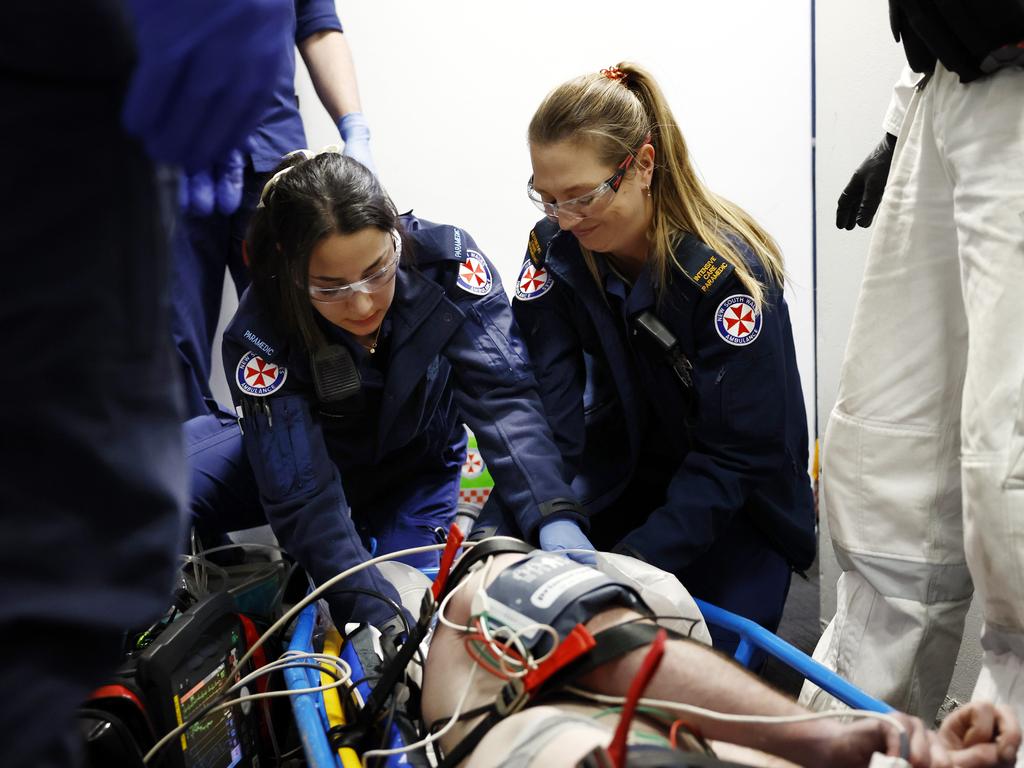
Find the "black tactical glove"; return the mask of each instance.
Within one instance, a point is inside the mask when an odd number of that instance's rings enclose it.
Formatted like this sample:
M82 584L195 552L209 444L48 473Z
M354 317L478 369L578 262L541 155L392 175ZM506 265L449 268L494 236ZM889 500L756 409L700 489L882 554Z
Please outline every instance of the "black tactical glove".
M855 224L865 228L870 226L883 195L897 139L894 135L888 133L857 169L840 196L837 207L836 226L841 229L852 230Z

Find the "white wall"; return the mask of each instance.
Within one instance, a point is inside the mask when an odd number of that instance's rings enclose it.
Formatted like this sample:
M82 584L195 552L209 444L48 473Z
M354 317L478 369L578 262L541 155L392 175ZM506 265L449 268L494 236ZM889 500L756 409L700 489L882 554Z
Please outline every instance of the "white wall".
M864 265L871 231L859 228L851 232L835 229L835 208L838 197L853 171L884 135L881 125L893 84L905 59L889 30L887 0L867 0L861 3L820 2L816 4L816 154L818 407L821 434L836 398L842 361ZM950 694L960 701L968 699L980 666L979 617L972 609ZM821 512L823 526L819 538L821 573L821 609L826 620L835 613L835 584L839 571L828 536L824 505Z
M355 57L364 109L373 132L372 145L380 176L401 211L413 207L419 216L464 226L498 267L507 290L514 284L524 257L528 231L540 215L524 195L530 169L525 134L530 117L546 92L564 80L629 58L652 70L665 90L699 168L711 187L747 208L779 239L793 277L789 294L808 409L813 414L813 325L810 216L810 5L806 2L767 3L757 0L712 3L689 0L646 7L607 0L503 3L444 0L422 3L376 0L362 3L339 3L338 10ZM318 102L304 71L299 74L298 91L311 148L339 141L336 130Z
M539 215L524 195L530 169L525 134L530 117L545 93L565 79L628 59L652 69L666 93L699 170L713 189L747 208L780 242L791 278L787 289L810 428L814 425L814 354L810 160L810 2L745 0L715 3L692 0L659 4L655 12L609 0L550 2L526 0L506 4L451 0L422 3L376 0L362 3L339 3L339 13L355 58L364 110L371 124L372 146L380 176L401 211L414 208L419 216L464 226L497 266L507 290L513 285L524 257L528 231ZM300 57L296 85L310 148L339 142L336 129L318 101ZM217 354L211 379L215 395L230 401ZM234 312L235 298L226 290L222 323Z

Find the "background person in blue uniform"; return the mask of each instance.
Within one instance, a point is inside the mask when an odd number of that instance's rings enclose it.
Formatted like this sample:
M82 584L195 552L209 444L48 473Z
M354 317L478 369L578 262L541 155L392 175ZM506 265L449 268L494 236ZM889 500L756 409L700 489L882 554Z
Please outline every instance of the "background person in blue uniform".
M447 526L454 517L466 441L464 422L473 430L496 483L495 491L527 537L554 547L545 530L578 529L582 516L566 483L507 299L494 269L465 230L398 215L381 186L364 166L330 151L307 159L294 155L268 184L254 217L248 242L254 281L225 334L223 355L242 429L231 419L211 415L190 420L186 428L193 471L193 510L203 527L230 530L269 521L281 543L318 583L369 557L366 544L372 536L381 552L436 542L434 529ZM381 601L337 593L328 599L337 623L354 615L382 626L394 615ZM349 583L395 597L390 585L373 569ZM408 560L419 567L437 562L433 553ZM336 385L355 381L345 359L360 375L354 389Z
M546 412L562 451L569 480L591 518L591 538L599 549L616 549L676 574L694 595L751 618L774 631L781 615L792 571L807 568L815 554L812 492L807 473L807 429L788 311L782 292L782 259L771 237L741 209L706 189L693 171L682 134L654 79L638 66L622 65L566 82L547 96L530 122L529 138L533 172L528 195L548 216L532 231L513 306L536 369Z
M286 18L285 0L218 0L216 15L205 0L57 0L45 3L21 2L5 5L0 33L0 140L8 149L0 198L0 261L4 270L0 299L5 351L19 362L4 386L11 399L0 415L3 461L0 465L0 635L5 654L0 669L0 763L9 768L66 768L77 765L80 750L74 710L118 663L126 629L149 624L168 608L182 532L185 480L176 374L167 326L167 232L162 214L172 212L174 189L162 187L154 160L195 169L239 146L258 121L279 63L278 28Z
M289 4L292 14L277 32L285 63L273 81L273 94L246 148L230 153L222 162L189 175L181 187L182 215L173 237L172 331L183 371L187 416L196 416L216 408L210 391L211 351L220 313L225 267L229 270L239 296L250 280L242 251L242 242L261 191L271 171L286 153L307 145L295 91L296 45L308 70L319 99L337 125L347 154L375 171L369 144L370 132L361 108L352 56L336 12L334 0L294 0Z

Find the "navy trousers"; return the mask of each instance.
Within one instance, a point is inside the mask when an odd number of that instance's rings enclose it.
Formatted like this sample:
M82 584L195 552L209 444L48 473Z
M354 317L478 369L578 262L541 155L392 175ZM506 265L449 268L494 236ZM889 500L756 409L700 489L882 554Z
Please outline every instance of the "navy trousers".
M233 214L225 215L215 212L207 217L184 213L179 216L173 233L171 287L172 305L171 330L182 374L187 418L212 412L217 408L209 384L211 372L211 351L220 314L225 272L227 267L239 297L249 283L249 273L243 257L243 244L249 223L269 174L255 171L250 160L245 168L243 194L240 208Z
M425 471L414 464L396 461L385 466L363 468L359 471L346 472L342 467L343 485L355 525L365 548L379 554L438 542L434 532L438 527L446 531L454 516L461 473L461 461L450 461ZM190 481L190 505L197 529L205 540L212 540L228 531L249 528L268 523L259 499L258 484L244 451L241 433L234 418L222 411L190 419L184 424ZM437 566L438 553L424 553L401 560L415 567Z

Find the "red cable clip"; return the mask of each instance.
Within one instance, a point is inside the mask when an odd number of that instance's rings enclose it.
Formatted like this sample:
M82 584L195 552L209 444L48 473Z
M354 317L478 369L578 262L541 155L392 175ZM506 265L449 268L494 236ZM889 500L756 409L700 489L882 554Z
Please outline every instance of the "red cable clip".
M557 646L551 656L536 668L531 670L523 677L523 683L527 692L533 692L556 672L596 647L596 641L583 624L578 623L570 632Z
M453 522L448 532L446 547L443 551L438 572L431 589L434 601L438 600L442 594L457 552L465 539L461 529Z
M637 674L631 683L615 734L608 750L615 768L624 768L627 749L626 744L630 724L633 718L639 700L660 664L664 655L667 633L662 627L657 633L645 657Z

